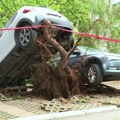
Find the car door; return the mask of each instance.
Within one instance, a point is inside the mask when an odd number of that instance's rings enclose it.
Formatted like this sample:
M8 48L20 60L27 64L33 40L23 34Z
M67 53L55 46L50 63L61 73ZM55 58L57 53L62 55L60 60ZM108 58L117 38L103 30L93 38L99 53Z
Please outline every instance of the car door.
M71 67L80 61L81 55L80 51L78 50L76 51L74 51L70 56L68 60L68 65Z

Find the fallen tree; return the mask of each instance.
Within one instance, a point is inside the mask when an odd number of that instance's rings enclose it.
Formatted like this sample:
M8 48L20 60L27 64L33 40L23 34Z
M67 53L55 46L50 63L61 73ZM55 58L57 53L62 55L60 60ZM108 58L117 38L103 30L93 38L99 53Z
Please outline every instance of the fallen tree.
M51 34L51 24L49 20L45 19L43 23L44 26L46 27L42 28L42 33L44 34L38 36L35 41L35 45L36 47L35 51L35 55L32 57L36 59L36 58L41 62L37 63L34 63L32 66L32 75L33 87L35 94L44 96L50 99L58 97L62 97L66 98L72 95L80 93L79 88L79 84L77 76L75 74L75 70L67 66L68 60L68 54L61 44L57 42L57 40L52 37ZM61 59L58 63L57 66L51 65L50 60L56 53L57 52L59 52L61 57ZM41 32L41 29L40 30Z
M53 35L52 34L51 32L53 28L52 26L51 28L51 24L49 20L45 19L43 22L44 28L38 30L43 34L40 34L38 35L35 41L35 45L36 49L35 50L35 54L33 57L33 59L37 59L38 62L35 61L37 60L32 60L36 62L32 65L32 75L33 87L35 94L44 96L50 99L58 97L62 97L67 98L70 96L81 93L80 92L79 85L86 82L86 81L85 77L80 74L81 71L86 71L81 69L84 69L85 63L87 63L86 58L85 56L81 57L81 58L77 64L71 68L68 65L67 67L69 57L79 43L81 39L84 36L80 36L78 40L71 50L68 52L67 53L64 46L69 45L70 45L69 40L61 44L57 41L60 41L51 36ZM51 58L58 52L60 53L61 59L58 63L56 67L52 64L50 62ZM101 22L101 19L98 19L92 23L85 32L85 33L92 29L94 25L98 22ZM78 72L79 70L79 74L78 76ZM85 54L87 51L86 49L86 51Z

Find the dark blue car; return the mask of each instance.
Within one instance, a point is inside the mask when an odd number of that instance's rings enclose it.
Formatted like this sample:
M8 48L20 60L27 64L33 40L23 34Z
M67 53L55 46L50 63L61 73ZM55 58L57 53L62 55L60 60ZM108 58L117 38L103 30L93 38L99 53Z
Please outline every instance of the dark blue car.
M77 69L78 67L78 72L79 72L82 79L86 80L87 83L91 85L98 85L102 83L100 82L107 81L116 80L120 80L120 55L116 54L110 53L101 52L100 50L93 48L89 48L85 46L78 46L76 50L72 53L69 59L68 64L71 67L77 63L79 63ZM57 56L54 60L55 61L57 61L61 58Z

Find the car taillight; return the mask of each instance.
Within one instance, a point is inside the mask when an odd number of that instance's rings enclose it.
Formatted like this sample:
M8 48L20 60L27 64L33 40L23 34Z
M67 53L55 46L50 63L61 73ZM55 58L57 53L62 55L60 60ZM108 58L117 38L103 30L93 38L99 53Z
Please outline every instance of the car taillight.
M27 13L31 11L27 9L25 9L24 8L23 13Z

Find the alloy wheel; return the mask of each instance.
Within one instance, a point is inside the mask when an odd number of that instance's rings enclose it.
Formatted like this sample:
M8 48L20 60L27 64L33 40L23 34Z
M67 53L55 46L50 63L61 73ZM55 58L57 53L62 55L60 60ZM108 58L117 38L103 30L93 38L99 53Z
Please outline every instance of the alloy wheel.
M93 66L91 66L88 71L88 79L90 83L94 83L96 80L96 76L97 78L96 73L97 75L95 67Z
M24 47L28 45L31 39L31 33L30 29L24 29L20 31L19 36L19 43L22 45L20 46L24 46Z

